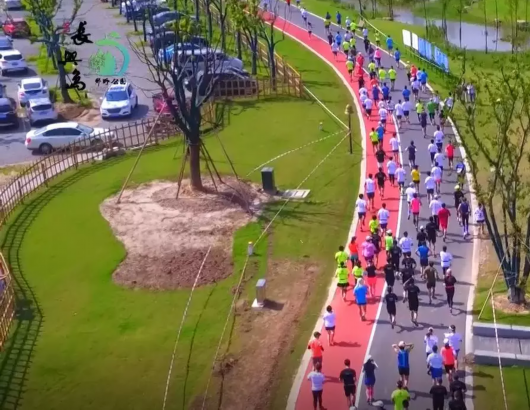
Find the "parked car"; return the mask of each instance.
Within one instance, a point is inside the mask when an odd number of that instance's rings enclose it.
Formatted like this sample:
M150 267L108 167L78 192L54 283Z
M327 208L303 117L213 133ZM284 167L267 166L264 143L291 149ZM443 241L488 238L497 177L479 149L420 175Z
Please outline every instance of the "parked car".
M181 50L177 52L177 66L186 73L188 77L193 76L194 72L204 71L208 64L209 70L217 72L228 69L243 70L243 62L237 58L226 55L223 51L209 48L203 48L201 49Z
M165 11L157 14L153 16L153 25L156 27L162 26L165 23L173 21L177 21L180 19L181 13L177 11Z
M249 73L243 70L228 68L223 68L214 73L208 73L206 74L202 71L198 72L196 76L185 82L185 88L191 92L192 88L198 86L198 90L199 95L205 95L208 91L210 86L214 85L214 95L218 97L228 97L237 96L239 92L244 95L251 95L257 93L257 84L256 80L250 77Z
M26 20L27 19L21 18L10 18L3 24L3 30L6 35L15 38L27 38L31 36L31 30L29 25Z
M50 98L50 95L48 85L46 81L39 77L33 77L31 78L22 79L20 83L18 83L18 91L17 95L20 106L23 107L29 99L36 98Z
M9 10L18 9L22 9L23 7L21 0L4 0L6 9Z
M0 36L0 50L9 50L13 49L13 42L11 38L7 36Z
M18 125L18 119L16 111L16 106L15 102L11 99L7 98L0 98L0 126L9 126Z
M19 72L26 73L28 70L28 66L21 53L17 50L5 50L0 52L0 73L3 77L9 72Z
M165 60L168 64L173 57L175 50L189 50L196 49L207 48L209 45L208 41L202 37L197 36L190 38L188 42L178 43L174 43L165 48L165 50L159 50L157 55L158 59L162 60L165 55Z
M177 42L177 35L175 31L169 30L165 30L157 33L149 38L149 42L151 49L156 50L164 49L173 44Z
M62 148L75 142L81 147L98 146L108 139L116 140L116 136L112 131L102 128L94 128L75 122L61 122L48 125L39 129L30 131L26 134L25 145L28 150L37 151L43 154L48 154L55 150Z
M100 108L100 113L103 118L114 117L122 117L131 115L133 111L138 105L138 96L132 84L128 83L122 85L112 85L107 91L102 101Z
M42 97L40 98L33 98L28 100L27 104L27 108L26 112L30 125L43 121L56 121L58 118L58 114L53 105L49 97Z

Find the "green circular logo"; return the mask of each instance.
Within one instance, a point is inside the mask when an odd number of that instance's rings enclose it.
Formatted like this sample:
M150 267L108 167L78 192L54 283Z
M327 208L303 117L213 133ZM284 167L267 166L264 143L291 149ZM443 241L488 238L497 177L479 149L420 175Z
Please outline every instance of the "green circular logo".
M109 51L98 48L97 52L89 57L89 66L90 72L103 77L122 77L126 73L130 60L130 56L127 49L117 41L121 38L116 32L112 32L107 34L104 39L95 41L96 46L115 49L123 55L123 62L121 67L117 67L115 55Z

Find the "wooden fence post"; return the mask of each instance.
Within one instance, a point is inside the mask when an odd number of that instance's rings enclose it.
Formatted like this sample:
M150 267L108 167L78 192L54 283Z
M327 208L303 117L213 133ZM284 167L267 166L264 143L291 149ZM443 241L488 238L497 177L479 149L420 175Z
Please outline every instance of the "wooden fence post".
M46 170L44 163L41 163L41 170L43 181L46 187L48 187L48 183L47 179Z
M22 185L20 180L17 181L18 188L18 192L20 199L20 203L23 204L24 204L24 199L23 194Z

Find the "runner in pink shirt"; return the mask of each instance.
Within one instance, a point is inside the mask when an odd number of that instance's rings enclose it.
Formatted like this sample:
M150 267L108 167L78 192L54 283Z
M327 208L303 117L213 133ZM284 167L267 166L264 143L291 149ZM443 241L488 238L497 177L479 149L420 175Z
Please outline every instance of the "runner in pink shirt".
M372 242L372 237L367 235L365 243L364 241L361 246L362 250L362 254L367 264L371 262L372 262L376 249L373 243Z
M382 53L379 47L375 50L374 57L374 59L376 63L378 68L381 67L381 63Z
M419 215L421 207L421 200L418 195L417 193L413 193L413 198L411 202L411 209L413 216L413 222L416 228L417 229L418 229L419 217Z

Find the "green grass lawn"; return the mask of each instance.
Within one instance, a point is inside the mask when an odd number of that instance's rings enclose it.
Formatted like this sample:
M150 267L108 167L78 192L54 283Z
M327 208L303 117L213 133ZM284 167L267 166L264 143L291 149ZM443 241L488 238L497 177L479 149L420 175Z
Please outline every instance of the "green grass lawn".
M477 409L503 409L505 408L500 376L499 368L495 366L483 366L473 365L474 391L474 407ZM503 367L503 374L506 390L506 396L509 409L526 409L530 408L530 368L516 367Z
M3 383L0 389L0 408L15 400L19 409L149 409L161 406L167 373L177 329L189 292L185 290L160 292L122 289L112 283L111 274L125 256L124 249L98 211L101 201L118 191L134 160L134 154L86 168L57 179L47 190L37 194L22 206L1 233L2 247L16 279L21 311L13 326L13 335L7 348L0 357L0 371ZM353 202L358 190L360 150L349 156L346 141L302 187L312 190L310 201L288 204L274 225L273 247L267 251L267 240L258 247L256 275L264 275L266 257L297 260L307 254L321 268L316 287L308 297L308 303L318 302L304 317L299 330L304 337L315 320L333 271L332 253L338 244L332 238L344 242L351 221ZM331 133L343 131L315 101L283 98L236 102L230 106L229 125L219 134L240 176L245 174L261 163L281 153ZM169 409L185 409L204 386L232 297L231 289L235 284L245 256L247 242L256 238L263 226L261 221L239 229L234 238L234 275L214 286L203 288L195 292L178 348L169 398ZM339 116L351 98L341 82L327 65L291 41L284 41L280 47L295 67L301 71L309 87ZM341 138L336 136L273 162L279 188L295 188ZM136 184L156 179L175 179L181 158L173 159L178 144L174 141L163 147L146 151L131 182ZM209 150L221 171L231 172L216 138L206 139ZM288 380L295 370L295 361L286 361L276 379ZM272 204L265 214L270 216L279 206ZM301 356L299 346L294 348L297 361ZM251 175L251 179L259 182L259 172ZM319 131L319 122L324 122L324 131ZM190 353L189 372L186 365Z

